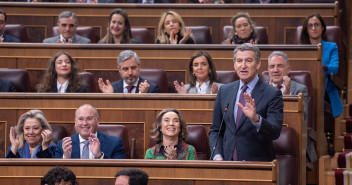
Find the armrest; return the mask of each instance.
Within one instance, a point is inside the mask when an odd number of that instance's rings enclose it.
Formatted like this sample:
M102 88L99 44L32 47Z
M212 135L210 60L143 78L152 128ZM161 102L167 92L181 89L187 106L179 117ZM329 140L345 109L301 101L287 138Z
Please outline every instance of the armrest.
M340 78L336 75L332 73L330 75L331 82L332 81L340 90L344 90L345 88L345 82Z

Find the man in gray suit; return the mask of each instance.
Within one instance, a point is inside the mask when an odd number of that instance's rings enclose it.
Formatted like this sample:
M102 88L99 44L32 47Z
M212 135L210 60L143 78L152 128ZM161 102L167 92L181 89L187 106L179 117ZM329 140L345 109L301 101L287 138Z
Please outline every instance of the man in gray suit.
M304 114L304 118L307 122L308 114L308 108L310 100L308 93L307 87L300 83L293 81L288 75L290 71L290 67L288 57L284 52L278 51L274 51L269 55L268 60L268 70L270 78L269 84L280 89L283 95L297 95L301 92L303 94ZM317 160L317 157L313 142L311 138L308 138L307 151L308 161L313 162Z
M85 37L79 36L81 35L76 34L76 30L78 25L78 20L75 13L68 11L63 11L58 17L58 21L57 25L59 30L60 35L48 38L44 40L43 39L43 43L79 43L84 44L91 43L91 40Z
M308 94L308 91L306 86L300 83L293 81L288 75L290 71L290 67L288 57L284 52L278 51L274 51L269 55L268 60L268 71L270 78L269 84L270 84L279 89L280 89L283 95L297 95L300 93L302 93L304 97L304 118L307 119L308 110L308 106L310 98Z
M272 161L275 157L275 153L273 147L273 140L275 140L280 136L283 120L283 106L282 93L276 88L261 80L258 75L258 71L261 65L260 56L260 51L258 47L249 43L245 43L236 47L234 51L234 68L240 80L221 86L219 90L214 104L213 117L213 122L210 129L209 138L210 147L213 151L212 160L257 161Z

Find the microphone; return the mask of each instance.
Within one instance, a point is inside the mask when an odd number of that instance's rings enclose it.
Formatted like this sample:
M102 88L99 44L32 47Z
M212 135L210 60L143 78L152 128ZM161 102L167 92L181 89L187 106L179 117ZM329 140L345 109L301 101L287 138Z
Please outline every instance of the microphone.
M217 144L218 140L221 130L224 120L224 118L228 109L229 105L229 103L227 103L225 108L224 111L220 125L220 127L217 135L216 142L212 150L211 155L209 160L212 160Z

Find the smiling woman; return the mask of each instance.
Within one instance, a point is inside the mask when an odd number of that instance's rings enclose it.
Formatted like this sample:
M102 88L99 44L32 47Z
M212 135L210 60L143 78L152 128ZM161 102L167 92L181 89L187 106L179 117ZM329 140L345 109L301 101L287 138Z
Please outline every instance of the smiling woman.
M191 58L189 64L189 84L184 84L182 81L180 85L178 81L174 81L175 88L178 93L183 94L187 93L192 94L216 94L221 85L223 84L215 82L216 78L217 78L215 66L211 56L208 52L204 51L196 51Z
M255 25L248 13L244 13L242 12L237 14L231 19L231 23L233 27L233 28L229 34L228 33L228 37L224 42L223 40L223 44L239 44L248 43L257 44L257 39L258 41L256 30L254 29Z
M46 119L43 113L39 110L30 110L22 115L17 124L16 133L15 132L15 128L13 127L10 128L10 139L11 145L6 154L6 158L53 158L56 147L54 144L50 144L52 137L52 130L50 125Z
M47 69L41 82L37 86L38 92L55 92L59 93L74 92L88 92L90 91L88 86L84 84L82 80L78 74L78 68L76 64L76 61L72 58L70 54L64 51L60 51L49 60L49 64Z
M170 108L166 108L160 112L156 118L155 122L153 124L152 134L151 138L155 140L157 144L151 148L146 151L145 158L148 159L157 159L180 160L196 160L196 152L195 148L191 145L184 143L187 139L188 135L186 123L183 119L181 113L176 109Z
M120 9L115 9L110 13L109 20L107 30L107 34L97 43L104 44L122 44L135 43L132 39L131 27L128 15L124 10Z

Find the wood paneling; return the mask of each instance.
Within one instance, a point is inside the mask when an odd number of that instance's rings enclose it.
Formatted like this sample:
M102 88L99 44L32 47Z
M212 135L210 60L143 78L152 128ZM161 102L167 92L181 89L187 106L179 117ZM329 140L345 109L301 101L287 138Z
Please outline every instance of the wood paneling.
M131 167L140 169L148 173L149 177L149 184L157 185L170 184L170 185L177 184L195 185L202 184L247 185L257 184L266 185L276 185L278 181L279 170L276 161L270 162L240 162L228 161L224 162L212 161L185 161L155 160L59 160L40 160L36 159L32 160L13 160L8 159L0 161L0 184L19 184L26 185L39 184L42 177L51 169L56 166L65 166L72 170L75 174L79 183L87 185L100 184L113 184L115 173L120 170Z

